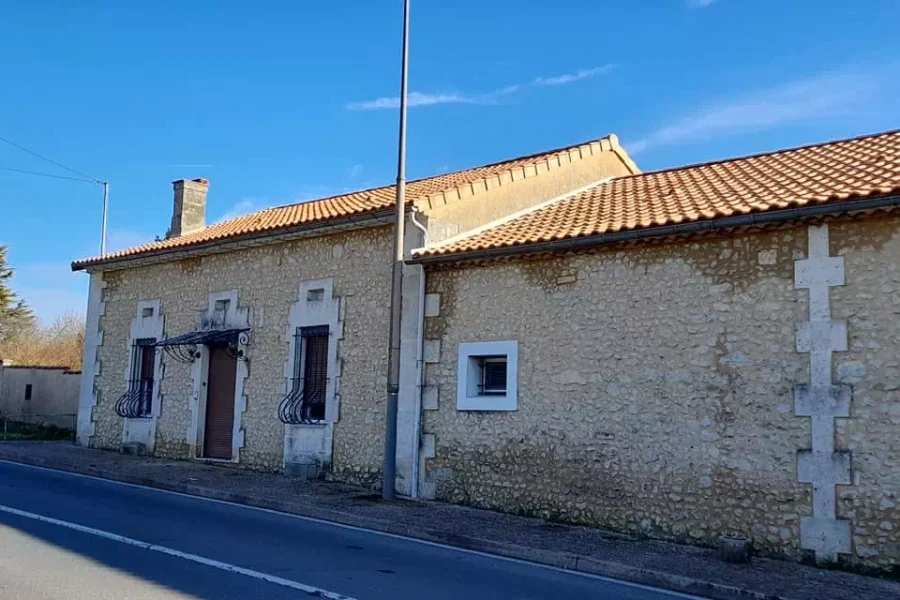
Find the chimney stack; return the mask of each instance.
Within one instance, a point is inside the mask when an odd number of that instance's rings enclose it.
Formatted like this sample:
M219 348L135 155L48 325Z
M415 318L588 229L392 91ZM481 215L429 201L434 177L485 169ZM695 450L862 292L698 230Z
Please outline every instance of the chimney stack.
M174 204L171 225L166 237L170 238L183 236L205 228L205 208L209 182L205 179L182 180L173 181L174 195Z

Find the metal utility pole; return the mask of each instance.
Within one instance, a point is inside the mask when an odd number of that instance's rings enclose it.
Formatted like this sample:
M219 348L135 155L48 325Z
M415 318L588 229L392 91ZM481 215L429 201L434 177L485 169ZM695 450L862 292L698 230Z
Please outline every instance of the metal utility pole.
M105 182L99 182L103 187L102 221L101 241L100 250L100 255L105 255L106 251L107 233L108 200L108 191L109 183L104 181Z
M394 497L396 462L397 422L400 368L401 315L402 301L402 270L404 262L405 192L406 130L409 28L409 0L404 0L401 79L398 166L395 209L396 219L394 231L394 255L392 269L389 364L385 436L383 499L391 501Z

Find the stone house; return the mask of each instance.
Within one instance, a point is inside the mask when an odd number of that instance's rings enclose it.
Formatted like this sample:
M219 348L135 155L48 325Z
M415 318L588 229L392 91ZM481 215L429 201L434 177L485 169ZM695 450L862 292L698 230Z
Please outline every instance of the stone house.
M367 484L379 480L382 465L395 187L387 186L264 211L208 226L205 222L207 180L174 181L174 211L166 239L75 263L72 268L90 273L85 350L77 433L79 444L185 459L217 460L308 475L327 472L334 478ZM454 235L606 179L638 171L612 135L604 139L411 182L407 185L408 211L405 245L410 249ZM404 299L403 358L397 490L417 497L419 440L422 319L413 319L423 308L423 267L405 266Z
M712 544L723 534L745 535L765 554L880 569L900 568L900 216L900 131L652 173L624 175L416 251L411 262L427 270L426 357L422 425L422 496L689 542Z
M764 554L881 569L900 568L900 320L900 220L900 133L892 132L766 154L642 174L612 136L596 142L410 183L404 278L396 488L402 494L540 516L667 539L712 545L721 534L747 535ZM92 274L78 428L79 443L188 459L218 460L374 485L381 474L387 358L393 188L385 187L266 211L204 228L202 213L207 185L204 181L176 181L173 223L167 239L72 265Z

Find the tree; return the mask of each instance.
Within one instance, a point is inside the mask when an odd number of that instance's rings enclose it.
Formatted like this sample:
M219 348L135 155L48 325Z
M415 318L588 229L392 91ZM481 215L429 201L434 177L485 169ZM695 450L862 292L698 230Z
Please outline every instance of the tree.
M35 324L34 314L24 301L18 298L9 286L9 282L13 274L13 269L8 266L6 259L7 247L0 244L0 342L19 331L33 328Z
M81 368L84 333L84 319L82 315L73 312L60 316L50 326L38 326L36 323L30 327L17 330L5 339L0 341L0 356L24 365L62 366L76 370Z

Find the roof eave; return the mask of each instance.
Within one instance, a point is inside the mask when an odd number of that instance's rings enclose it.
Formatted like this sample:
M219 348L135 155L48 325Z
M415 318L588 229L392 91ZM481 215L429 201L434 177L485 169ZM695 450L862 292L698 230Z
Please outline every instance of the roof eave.
M127 268L177 260L198 256L223 253L251 247L285 242L293 240L391 224L394 211L393 207L356 215L321 221L316 223L287 227L178 247L166 248L106 259L102 258L71 262L72 271L84 270L88 272Z
M853 212L892 208L900 206L900 195L888 195L877 197L819 204L788 209L755 213L649 228L635 229L611 233L484 249L467 252L414 257L406 262L410 264L432 265L496 259L528 254L569 252L583 248L611 244L620 242L708 232L743 227L759 226L816 217L838 215Z

